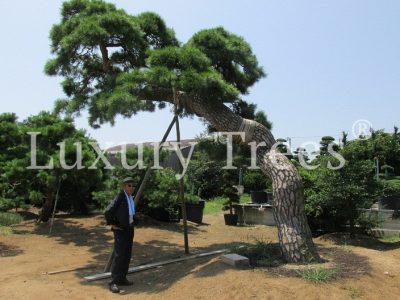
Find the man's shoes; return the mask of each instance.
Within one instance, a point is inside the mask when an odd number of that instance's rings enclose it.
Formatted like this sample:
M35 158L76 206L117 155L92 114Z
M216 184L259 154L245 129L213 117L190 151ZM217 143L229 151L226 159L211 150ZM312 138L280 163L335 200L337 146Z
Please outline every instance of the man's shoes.
M125 278L118 282L118 285L127 286L132 286L133 284L133 282L128 280L128 279Z
M109 290L113 293L119 293L120 291L120 290L117 285L118 284L112 283L110 283L109 286Z

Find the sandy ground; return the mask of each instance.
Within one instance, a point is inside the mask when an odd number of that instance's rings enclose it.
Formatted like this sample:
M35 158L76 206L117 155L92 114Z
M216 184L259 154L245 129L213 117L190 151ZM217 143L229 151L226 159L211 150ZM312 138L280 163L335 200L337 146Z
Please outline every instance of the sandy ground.
M400 243L389 245L364 238L344 243L341 237L331 235L315 239L321 255L330 261L325 266L333 267L338 270L338 278L329 283L317 284L308 282L299 276L293 270L305 266L283 265L272 268L242 268L238 269L222 264L216 256L182 262L134 274L127 277L135 283L132 287L125 288L120 294L113 294L108 290L107 279L88 283L83 280L83 276L101 273L109 255L112 244L112 234L104 223L102 216L82 217L60 216L55 221L53 232L49 235L49 224L35 225L32 219L13 227L12 232L7 233L3 232L0 236L0 299L260 299L400 299ZM205 224L199 226L189 225L189 240L191 253L206 252L225 248L235 242L254 243L255 239L277 242L277 233L274 227L262 226L230 227L223 225L223 214L211 214L204 217ZM170 224L144 220L136 229L133 258L131 266L174 258L183 255L182 224ZM83 269L51 275L45 273L78 267L87 267Z

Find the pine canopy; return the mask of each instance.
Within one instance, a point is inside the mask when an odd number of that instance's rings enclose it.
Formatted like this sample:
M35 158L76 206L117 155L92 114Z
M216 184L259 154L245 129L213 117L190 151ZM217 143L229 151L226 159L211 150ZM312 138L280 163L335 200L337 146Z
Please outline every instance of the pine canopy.
M60 23L53 26L50 33L52 58L46 63L45 72L49 75L58 75L64 78L62 85L67 98L56 102L56 110L71 114L78 113L83 109L88 109L90 125L97 127L106 122L114 123L115 117L119 114L125 117L130 117L140 111L154 111L157 105L161 108L173 101L172 93L173 89L190 97L201 99L206 106L215 103L232 103L240 100L240 96L247 93L252 85L265 75L249 45L243 38L227 31L221 27L203 30L197 33L186 43L182 43L177 40L173 30L167 27L161 17L154 13L148 12L136 15L129 15L123 10L101 0L72 0L62 4Z

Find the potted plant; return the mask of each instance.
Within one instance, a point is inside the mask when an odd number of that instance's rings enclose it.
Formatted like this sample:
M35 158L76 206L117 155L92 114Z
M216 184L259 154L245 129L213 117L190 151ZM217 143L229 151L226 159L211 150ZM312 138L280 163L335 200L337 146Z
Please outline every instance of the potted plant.
M228 198L228 200L225 204L225 209L228 205L229 207L229 214L224 214L225 225L227 225L236 226L237 224L238 219L238 215L234 214L233 211L233 203L239 203L239 198L240 200L237 190L233 187L225 187L223 195Z
M202 223L204 207L205 207L205 201L200 199L199 197L191 194L186 194L185 197L185 203L187 220L200 224Z

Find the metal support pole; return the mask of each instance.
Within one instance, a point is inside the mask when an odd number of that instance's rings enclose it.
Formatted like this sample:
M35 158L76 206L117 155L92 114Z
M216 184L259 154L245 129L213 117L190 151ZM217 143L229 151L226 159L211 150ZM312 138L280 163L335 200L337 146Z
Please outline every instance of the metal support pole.
M62 175L59 180L58 186L56 194L55 202L54 206L51 220L50 225L49 234L53 233L52 232L52 230L54 222L55 213L58 200L59 196L59 192L62 180L62 178L63 180Z
M182 216L183 222L184 240L185 254L189 254L188 230L187 225L187 219L186 206L184 194L184 182L183 175L180 179L179 184L179 199L181 203ZM175 105L176 130L176 134L178 145L179 148L180 146L180 136L179 115L179 108L178 106L179 104L176 97L176 92L174 86L173 88L173 93ZM182 164L179 169L182 174L183 170Z
M185 254L189 254L188 234L187 221L186 205L185 201L184 192L184 181L183 176L179 181L179 197L181 204L182 216L183 222L184 238ZM177 120L176 124L177 138L178 145L179 145L180 139L180 132L179 125L178 116L176 116ZM180 172L183 172L183 169L181 165L180 170Z
M374 160L376 172L376 181L379 182L379 158L377 157L375 157ZM381 205L381 198L379 198L378 203L378 215L380 215Z

